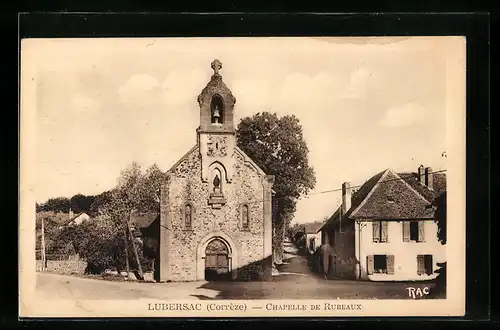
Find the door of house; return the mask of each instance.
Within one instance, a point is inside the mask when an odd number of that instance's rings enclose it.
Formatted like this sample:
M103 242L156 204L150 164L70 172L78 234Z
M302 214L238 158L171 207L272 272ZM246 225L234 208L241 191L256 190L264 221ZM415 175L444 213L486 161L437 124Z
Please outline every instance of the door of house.
M205 279L208 281L212 281L231 280L230 264L229 253L227 246L224 242L219 239L213 239L208 245L205 252Z

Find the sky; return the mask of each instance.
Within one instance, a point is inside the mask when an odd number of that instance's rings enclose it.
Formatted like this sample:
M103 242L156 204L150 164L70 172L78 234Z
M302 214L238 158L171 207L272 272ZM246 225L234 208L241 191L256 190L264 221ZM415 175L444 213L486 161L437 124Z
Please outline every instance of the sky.
M309 150L309 162L316 172L316 188L298 202L294 222L302 223L322 220L333 213L340 203L341 191L322 193L327 190L340 189L343 182L350 182L352 186L361 185L373 175L387 168L397 171L416 171L419 165L430 166L435 170L446 170L446 94L446 60L450 55L446 42L436 38L226 38L48 39L23 42L22 53L32 53L36 91L36 200L40 203L52 197L97 194L114 187L121 170L135 160L145 168L155 163L166 171L196 143L196 129L199 124L199 108L196 99L213 74L210 64L216 58L223 62L220 74L237 99L234 111L236 125L241 118L265 111L275 112L279 115L293 114L299 118Z

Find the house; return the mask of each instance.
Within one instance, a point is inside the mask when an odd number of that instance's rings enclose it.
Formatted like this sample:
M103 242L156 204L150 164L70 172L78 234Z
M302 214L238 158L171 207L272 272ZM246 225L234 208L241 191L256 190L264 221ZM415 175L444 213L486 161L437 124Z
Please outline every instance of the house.
M72 210L70 208L68 215L68 219L66 223L61 226L59 226L59 229L61 229L65 226L70 226L79 225L84 222L89 220L90 216L85 212L80 212L75 215L74 214Z
M305 241L306 247L306 251L311 255L320 247L321 243L321 232L319 232L320 227L321 229L322 223L315 222L313 223L307 223L304 225Z
M199 126L195 133L197 143L166 172L166 179L161 189L159 217L154 215L145 215L137 217L134 221L140 223L144 237L157 251L148 251L155 257L155 276L157 281L164 282L211 280L270 280L272 273L272 242L273 190L274 176L266 174L236 143L234 116L236 99L224 82L219 72L222 68L221 61L215 60L210 64L214 72L209 81L197 98L193 95L199 106Z
M155 281L160 282L159 273L159 241L158 236L160 221L160 212L147 212L143 213L137 212L132 212L130 219L130 226L134 237L138 238L142 241L143 245L142 253L144 257L152 262L153 276Z
M446 261L445 246L438 241L434 202L438 198L446 191L446 178L444 173L433 173L432 168L420 166L416 173L397 173L390 169L377 173L366 182L353 194L349 182L342 184L342 204L320 229L322 242L325 246L323 258L323 266L332 277L348 278L377 281L427 280L436 277L437 264Z
M78 225L90 219L90 217L87 213L83 212L81 212L79 213L73 217L71 219L69 224L72 225Z

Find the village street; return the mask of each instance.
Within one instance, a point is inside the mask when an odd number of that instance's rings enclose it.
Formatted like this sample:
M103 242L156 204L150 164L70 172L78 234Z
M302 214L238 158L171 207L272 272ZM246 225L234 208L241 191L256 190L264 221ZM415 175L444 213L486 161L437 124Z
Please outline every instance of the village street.
M190 299L204 300L209 299L409 299L407 283L384 283L334 280L326 280L310 271L307 257L298 255L296 250L292 244L287 242L285 248L285 263L279 266L280 275L274 276L272 281L266 282L205 282L159 283L118 282L45 273L37 273L37 294L43 299L63 299L80 300L107 299L111 300L118 299ZM411 284L411 286L423 288L430 283Z

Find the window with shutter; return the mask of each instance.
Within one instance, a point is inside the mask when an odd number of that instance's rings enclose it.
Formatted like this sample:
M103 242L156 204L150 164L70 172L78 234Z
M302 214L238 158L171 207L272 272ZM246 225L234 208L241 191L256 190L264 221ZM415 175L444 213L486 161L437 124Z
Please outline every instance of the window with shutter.
M387 273L388 270L387 257L386 255L374 255L374 272L377 273L383 273L381 274Z
M394 255L387 255L387 274L392 275L394 274Z
M425 240L425 222L423 221L419 221L418 224L418 234L417 241L420 242L424 242Z
M410 224L410 241L414 241L417 242L419 241L418 236L419 238L419 222L417 221L411 221Z
M409 242L410 240L410 222L406 221L404 221L402 222L403 236L403 241L405 242Z
M373 242L380 242L380 222L378 221L374 221L372 222L373 238Z
M374 272L374 256L372 255L368 255L367 258L367 273L368 275L372 275Z
M381 221L381 237L380 241L383 242L388 242L388 221Z
M417 255L417 274L419 275L423 275L424 273L424 255Z

